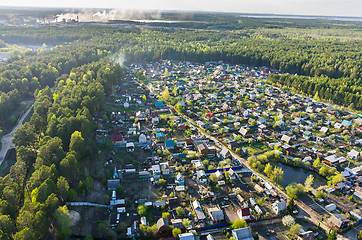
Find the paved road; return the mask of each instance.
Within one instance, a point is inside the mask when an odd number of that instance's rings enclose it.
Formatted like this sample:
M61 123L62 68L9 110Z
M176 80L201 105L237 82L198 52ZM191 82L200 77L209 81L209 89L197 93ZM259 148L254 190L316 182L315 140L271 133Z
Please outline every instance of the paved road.
M15 147L13 143L12 142L13 137L16 130L17 129L22 125L22 123L27 116L30 112L33 106L33 104L23 115L18 121L16 125L10 133L2 137L1 140L2 146L1 144L0 159L0 165L1 165L7 153L10 149Z
M278 193L278 195L283 197L285 198L289 198L284 192L280 190L277 186L270 182L264 179L264 176L254 171L248 163L244 158L242 158L233 152L227 147L221 144L218 139L210 135L206 135L207 137L215 142L216 145L220 148L224 147L228 148L232 155L234 159L236 159L246 167L252 171L254 175L258 175L257 176L265 181L269 182L272 186ZM316 225L320 225L328 234L329 231L329 227L327 226L322 222L321 221L322 217L312 209L301 201L297 200L295 200L296 205L302 209L303 211L307 213L307 217L306 218L308 219ZM200 127L197 126L194 121L190 119L186 116L183 116L187 121L201 131ZM337 234L339 238L344 239L341 235Z
M252 173L265 181L269 182L272 186L278 193L278 195L283 197L285 198L289 198L287 195L276 186L272 183L264 179L264 176L254 171L248 163L244 158L242 158L233 152L227 147L222 144L221 143L218 139L212 136L205 133L195 122L195 121L183 114L181 114L184 119L190 124L196 128L210 139L215 142L216 146L220 148L221 149L224 147L228 148L232 155L235 160L236 158L240 162L246 167L252 171ZM327 233L329 232L330 228L322 222L321 223L322 216L314 211L314 210L299 200L295 200L295 204L300 208L307 214L306 218L310 220L314 224L318 226L318 223L322 229L323 228L326 232ZM344 237L339 234L336 236L341 239L349 239L345 237ZM144 87L149 88L148 87L140 83L139 84ZM169 109L174 107L168 105Z
M344 238L344 239L353 240L357 240L358 233L362 230L362 225L360 224L359 224L353 228L349 231L345 233L342 234Z

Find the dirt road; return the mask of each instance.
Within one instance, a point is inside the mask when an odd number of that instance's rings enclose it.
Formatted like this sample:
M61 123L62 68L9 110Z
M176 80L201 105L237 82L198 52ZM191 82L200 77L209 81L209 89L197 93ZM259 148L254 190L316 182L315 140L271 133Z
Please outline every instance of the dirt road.
M23 115L18 121L10 133L2 137L1 140L2 146L1 144L0 159L0 165L1 165L9 149L13 148L15 147L13 143L12 142L13 137L16 130L17 129L22 125L22 123L27 116L30 112L33 106L32 104L31 106Z
M183 114L180 115L189 123L189 124L197 129L207 137L214 142L217 147L221 149L224 147L228 148L228 149L231 153L233 158L238 160L241 163L247 168L251 170L253 174L257 176L264 181L266 181L262 175L254 171L253 170L249 165L246 159L242 158L236 154L230 149L226 146L225 146L216 138L210 135L205 133L195 122L195 121ZM308 219L316 225L320 225L324 230L327 234L328 233L330 228L323 222L320 220L322 220L322 216L321 215L317 213L312 209L301 201L297 200L295 200L296 205L303 210L303 211L307 213L307 217L306 218ZM282 191L275 185L272 182L268 181L271 186L278 192L278 195L286 199L289 198L286 193ZM343 239L347 239L339 234L338 234L337 238ZM166 105L170 108L174 108L172 106L168 105ZM139 83L142 87L143 85Z

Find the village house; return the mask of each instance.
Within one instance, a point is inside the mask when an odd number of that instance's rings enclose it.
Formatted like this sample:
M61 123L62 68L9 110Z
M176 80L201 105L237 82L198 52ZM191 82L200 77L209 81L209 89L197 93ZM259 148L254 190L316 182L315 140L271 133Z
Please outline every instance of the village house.
M237 147L238 143L237 141L232 141L227 144L229 148L233 149L233 150Z
M281 139L281 141L287 143L288 145L291 139L291 137L284 134Z
M316 239L314 237L314 233L311 231L305 231L307 232L303 232L299 234L297 240L312 240Z
M143 134L140 134L139 139L139 143L146 143L147 142L147 138L145 134L141 133Z
M278 215L281 212L285 210L286 210L287 206L286 201L279 201L275 202L272 206L272 210L273 208L274 213Z
M160 233L164 233L170 231L170 229L171 229L167 220L168 219L162 218L160 218L157 222L158 232Z
M165 143L165 149L170 150L174 149L175 147L175 140L166 140Z
M184 186L184 179L183 175L179 172L176 176L175 183L177 186Z
M312 137L312 133L309 131L307 130L303 132L303 138L307 139L308 140Z
M152 173L154 179L156 180L160 179L161 171L160 165L156 164L158 165L152 165L151 169Z
M246 128L242 127L241 127L239 131L240 134L244 137L246 137L248 134L248 130Z
M180 205L180 201L179 201L178 197L171 197L173 198L169 198L167 201L168 206L169 210L174 210Z
M216 207L211 207L213 208L208 208L208 212L210 217L213 222L214 223L218 223L223 221L224 220L224 216L223 211Z
M237 214L240 219L244 220L248 220L252 217L251 216L250 208L246 207L247 208L242 208L237 210Z
M327 127L323 126L322 128L321 126L320 132L326 134L327 133L329 129Z
M209 233L206 237L206 240L215 240L213 236L210 234Z
M230 149L228 149L225 147L223 147L222 152L221 150L220 154L223 159L231 158L232 156L229 150Z
M191 232L187 233L180 234L178 235L179 239L180 240L195 240L194 234Z
M192 202L192 205L198 222L205 222L203 221L207 218L206 217L203 211L200 203L196 200Z
M202 160L192 160L191 162L197 171L198 170L204 169L204 166L202 162L200 161Z
M328 219L328 223L331 228L341 229L345 227L349 224L350 220L346 219L343 215L339 214L332 214L332 216Z
M342 125L348 128L348 127L353 123L347 120L343 120L341 123Z
M334 128L338 130L339 129L343 126L342 124L337 122L337 123L334 124Z
M237 177L235 172L231 167L228 171L229 176L231 180L235 180Z
M353 195L357 197L358 199L362 201L362 187L358 186L356 186L355 191Z
M223 179L223 174L218 170L214 173L215 175L219 180Z
M204 170L199 170L196 172L197 180L198 182L202 184L207 184L208 182L208 178Z
M281 146L282 149L284 153L286 153L288 155L293 152L293 148L288 144L285 144Z
M254 240L254 239L251 233L250 227L244 227L246 228L236 229L237 230L232 230L232 237L236 240Z
M338 164L339 164L339 159L335 157L337 156L334 155L328 155L330 156L326 157L325 156L324 163L330 166L334 166Z
M174 228L183 229L184 227L182 223L182 219L171 219L171 223L173 227Z
M347 153L349 159L354 160L356 160L360 158L361 154L360 152L354 149L351 150L351 151Z
M126 148L127 152L134 152L135 148L135 146L133 142L130 142L126 143Z
M160 165L161 171L163 175L169 175L170 173L170 168L168 162L162 162L164 163L160 163Z
M117 186L121 184L120 179L111 179L107 180L107 189L110 190L116 190Z
M159 118L158 117L154 117L150 120L152 120L152 124L155 126L157 126L159 123Z
M155 136L157 141L158 142L163 142L165 139L164 133L160 132L158 132L158 134L157 132Z
M155 107L160 108L162 108L164 105L162 101L156 101L155 103Z
M208 154L208 148L206 144L204 143L200 144L199 143L196 147L197 151L202 154Z

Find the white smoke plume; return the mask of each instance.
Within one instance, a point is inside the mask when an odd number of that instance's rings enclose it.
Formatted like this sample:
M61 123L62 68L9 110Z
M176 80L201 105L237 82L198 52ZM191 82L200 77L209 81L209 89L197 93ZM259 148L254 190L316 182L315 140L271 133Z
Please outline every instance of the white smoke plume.
M114 54L110 57L110 60L115 63L118 63L121 67L125 65L124 64L126 60L126 55L122 52L118 52Z
M60 22L64 21L69 22L69 21L90 22L106 22L114 20L155 20L160 19L161 13L156 11L152 12L148 12L137 10L126 10L114 9L112 10L104 10L100 11L92 10L83 10L78 12L72 11L62 13L56 16L55 22Z

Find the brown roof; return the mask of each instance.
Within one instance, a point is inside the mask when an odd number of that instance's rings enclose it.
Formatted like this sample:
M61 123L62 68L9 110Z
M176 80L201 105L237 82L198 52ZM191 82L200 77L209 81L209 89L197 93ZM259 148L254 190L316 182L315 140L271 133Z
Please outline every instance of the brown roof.
M186 139L185 141L187 145L193 145L193 140L191 139Z
M341 228L343 224L345 224L349 222L349 220L345 218L345 217L340 214L334 214L330 217L328 222L339 228Z

